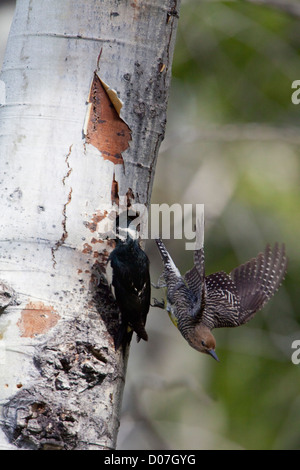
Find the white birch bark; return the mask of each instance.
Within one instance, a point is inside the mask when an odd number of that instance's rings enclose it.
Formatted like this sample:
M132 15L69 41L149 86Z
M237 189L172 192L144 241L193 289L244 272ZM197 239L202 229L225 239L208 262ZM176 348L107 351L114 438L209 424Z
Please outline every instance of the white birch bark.
M179 0L101 0L18 0L0 79L5 91L0 109L0 196L1 200L0 245L0 448L61 449L115 449L125 376L126 362L120 351L115 353L111 334L116 326L117 310L104 284L97 285L99 270L103 270L110 246L98 238L98 223L103 215L103 206L108 206L117 195L111 192L117 185L120 198L129 192L138 203L149 204L158 150L164 135L168 92L179 5ZM124 164L116 164L105 158L95 146L87 142L83 133L90 88L101 48L98 76L117 94L123 105L119 114L132 131L129 146L122 154Z

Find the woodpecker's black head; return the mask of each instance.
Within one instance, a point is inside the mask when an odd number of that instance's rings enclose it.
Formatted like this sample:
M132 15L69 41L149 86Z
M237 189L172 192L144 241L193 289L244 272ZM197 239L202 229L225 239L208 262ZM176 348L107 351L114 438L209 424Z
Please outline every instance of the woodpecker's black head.
M138 225L134 222L137 217L129 216L127 212L122 213L116 217L116 241L118 245L121 242L128 242L137 241L138 243L139 238Z
M116 247L110 255L109 260L112 270L112 285L114 289L115 297L121 313L121 323L119 333L115 339L115 348L118 349L120 345L129 342L131 337L130 331L135 331L139 342L141 338L147 341L148 337L145 328L146 318L149 310L151 289L149 269L149 260L146 254L140 247L138 240L138 231L134 230L133 217L128 217L125 226L124 223L125 218L122 213L117 219L117 236Z

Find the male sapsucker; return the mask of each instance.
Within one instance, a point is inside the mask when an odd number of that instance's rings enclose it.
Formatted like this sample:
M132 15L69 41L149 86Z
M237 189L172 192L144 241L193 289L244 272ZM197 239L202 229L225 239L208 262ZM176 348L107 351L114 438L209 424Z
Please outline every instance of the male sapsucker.
M146 254L141 248L138 239L138 232L132 224L133 218L127 218L127 224L124 228L119 226L119 216L117 219L117 229L116 246L110 255L108 260L112 269L112 284L115 297L121 313L121 322L117 336L115 338L115 348L118 349L121 344L128 341L131 336L130 331L136 331L138 342L141 338L147 342L148 336L145 327L147 314L149 310L151 289L149 269L149 260Z

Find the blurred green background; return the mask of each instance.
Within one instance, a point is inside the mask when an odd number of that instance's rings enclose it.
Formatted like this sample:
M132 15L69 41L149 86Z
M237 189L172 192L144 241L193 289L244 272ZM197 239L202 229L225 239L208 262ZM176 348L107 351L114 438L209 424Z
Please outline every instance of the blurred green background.
M152 308L148 318L149 343L137 343L133 340L129 359L118 445L118 449L300 449L300 366L291 362L293 340L300 339L299 309L300 253L299 247L300 229L300 107L291 102L292 82L300 79L300 18L256 1L216 1L184 0L181 7L173 67L173 76L168 109L167 133L158 160L151 203L205 204L205 241L207 274L221 269L229 272L232 268L254 256L269 242L286 242L289 259L288 273L284 284L271 302L248 324L240 328L214 330L220 363L191 349L171 323L165 312ZM185 240L165 240L166 246L183 274L192 265L192 252L184 250ZM149 240L145 248L151 260L151 275L155 283L163 268L154 240ZM0 62L11 14L10 2L3 2L0 9ZM153 296L160 298L161 292L154 291Z

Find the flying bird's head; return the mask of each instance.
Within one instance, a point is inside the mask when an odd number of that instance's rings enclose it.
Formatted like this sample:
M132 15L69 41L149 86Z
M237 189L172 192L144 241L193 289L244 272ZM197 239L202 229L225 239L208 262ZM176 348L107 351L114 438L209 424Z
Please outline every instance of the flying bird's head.
M212 356L215 360L219 361L219 360L215 352L216 342L214 337L211 332L209 328L203 325L198 324L194 329L188 340L191 347L202 353L208 354Z

